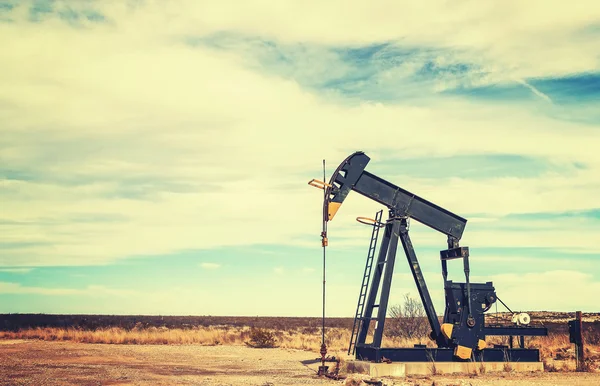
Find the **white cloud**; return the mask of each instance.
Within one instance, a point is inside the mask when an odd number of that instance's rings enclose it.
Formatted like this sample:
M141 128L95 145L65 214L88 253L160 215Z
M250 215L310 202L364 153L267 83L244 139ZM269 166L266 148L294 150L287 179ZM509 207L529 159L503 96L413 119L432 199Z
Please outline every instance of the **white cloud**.
M107 295L112 297L113 296L126 297L133 296L142 294L138 291L129 289L115 288L111 288L101 285L90 285L86 287L85 292L87 295L96 296L103 296Z
M277 274L283 274L284 272L285 271L283 267L276 267L272 270Z
M216 269L220 268L221 265L220 264L212 263L204 262L206 263L201 263L198 265L202 268L207 269L213 270L211 269Z
M0 268L0 272L14 273L23 274L31 272L34 269L32 268Z
M311 1L301 3L281 2L275 7L264 1L248 1L241 5L238 1L200 2L190 0L173 5L158 1L150 2L134 11L124 6L102 7L109 19L117 22L128 21L121 29L139 39L146 34L154 37L191 35L200 36L226 31L235 31L242 34L255 35L280 41L342 45L356 45L377 42L400 41L409 46L441 46L468 52L471 58L482 62L495 73L511 73L517 77L544 76L596 70L598 65L597 51L599 47L598 37L586 30L600 21L600 11L593 0L586 0L573 4L561 2L529 1L525 4L516 0L493 4L474 1L452 4L442 0L425 1L418 4L385 0L353 2L351 6L342 1ZM343 8L344 18L338 17Z
M543 272L516 274L500 274L488 276L487 280L493 281L498 295L513 311L544 310L548 311L565 310L584 310L588 311L597 310L600 306L600 302L595 295L600 291L600 281L592 275L588 273L566 269ZM482 280L482 276L474 276L473 280Z
M78 295L101 296L105 295L114 296L129 296L138 294L138 292L134 290L109 288L101 285L90 285L83 289L71 288L48 288L44 287L28 286L12 282L0 282L0 294L25 294L48 295Z
M80 294L84 291L78 289L58 288L50 288L36 287L24 286L18 283L8 282L0 282L0 293L5 294L25 294L48 295L71 295Z
M387 3L355 4L342 19L335 2L274 7L261 3L228 4L152 2L134 10L123 5L103 3L99 6L110 22L76 29L56 19L33 25L18 18L14 23L0 23L0 44L5 58L0 64L0 121L2 125L0 159L10 169L41 178L35 181L0 180L0 196L7 210L0 212L2 240L19 246L0 256L0 266L86 265L101 264L125 257L172 253L178 250L249 244L319 245L321 193L306 184L310 178L320 177L320 159L327 158L328 173L352 151L362 149L373 158L368 170L385 162L384 152L416 157L511 153L543 158L557 163L580 162L589 168L566 175L549 174L533 178L419 180L398 175L381 176L455 212L485 213L498 218L510 213L580 210L596 208L600 177L600 156L593 144L600 141L597 128L573 122L558 122L522 106L429 100L421 106L373 104L347 105L310 93L291 80L252 72L236 54L185 45L183 38L231 30L294 43L358 44L400 38L409 45L430 44L465 49L465 59L479 60L500 78L556 75L598 68L596 42L585 34L573 39L578 29L599 19L594 7L550 6L538 3L498 9L477 3L446 9L445 2L398 8ZM559 224L545 230L479 230L472 221L464 237L473 246L484 247L508 241L514 246L583 247L596 252L595 231L575 224L565 231ZM355 216L371 215L379 207L353 193L330 226L331 246L363 246L370 232L354 223ZM443 236L424 234L421 245L438 245ZM92 220L99 215L119 216L123 219L107 223ZM242 223L244 231L232 236L231 229Z
M495 288L497 296L509 306L514 312L525 311L569 311L582 310L586 312L595 312L600 306L600 302L595 295L600 288L600 281L591 274L568 269L563 270L541 271L536 273L510 274L494 274L480 273L471 277L471 282L478 283L492 282ZM356 281L347 285L330 285L327 290L328 298L327 315L352 316L355 309L360 283ZM413 278L407 267L398 267L393 277L388 307L402 303L404 294L407 293L413 298L420 300ZM443 282L440 272L424 272L428 289L438 315L443 315L444 309L444 301ZM464 277L461 271L450 279L458 282L465 282ZM508 311L498 302L498 312ZM489 313L495 312L495 305ZM573 297L573 293L578 293L578 297Z

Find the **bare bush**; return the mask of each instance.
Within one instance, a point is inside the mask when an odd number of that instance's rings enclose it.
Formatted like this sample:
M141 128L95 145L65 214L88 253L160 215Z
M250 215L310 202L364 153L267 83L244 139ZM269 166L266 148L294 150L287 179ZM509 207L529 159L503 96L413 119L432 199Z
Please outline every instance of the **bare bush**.
M275 334L271 331L265 329L257 328L252 328L249 335L251 341L246 344L255 348L272 348L276 346L276 341Z
M389 311L389 316L391 319L388 323L387 334L392 337L397 337L409 339L420 339L429 336L430 328L423 306L418 300L410 297L408 293L404 295L404 300L403 304L392 306Z

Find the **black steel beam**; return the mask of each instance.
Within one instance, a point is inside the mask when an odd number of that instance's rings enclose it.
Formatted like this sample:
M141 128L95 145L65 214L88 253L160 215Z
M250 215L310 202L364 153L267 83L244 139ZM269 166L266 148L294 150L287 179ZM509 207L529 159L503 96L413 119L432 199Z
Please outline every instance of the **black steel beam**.
M392 230L385 265L385 270L379 302L377 318L377 325L374 332L373 343L373 347L380 347L382 341L383 333L387 311L388 301L390 293L392 279L398 243L398 236L400 232L400 221L396 220L392 220Z
M364 170L355 184L353 188L358 193L386 206L394 211L397 216L413 218L421 223L459 240L462 236L467 220L437 205L399 187Z
M467 362L472 359L460 360L454 356L454 349L450 348L423 348L419 347L411 348L385 348L363 347L357 347L356 352L356 359L360 360L369 361L381 362L384 357L394 362ZM488 348L474 354L473 359L477 362L504 362L508 361L521 362L539 362L539 349L516 349Z
M469 256L469 251L468 247L456 247L458 248L454 248L440 251L440 256L441 260L450 260L460 258L468 258Z
M423 275L415 252L410 239L408 232L406 219L402 219L400 227L400 238L416 285L430 325L438 345L443 345L445 342L440 332L440 324Z
M379 289L381 278L383 274L383 270L392 233L393 224L389 221L386 225L377 260L375 263L375 269L372 280L370 285L368 297L362 317L361 325L356 343L356 347L365 344L375 303Z

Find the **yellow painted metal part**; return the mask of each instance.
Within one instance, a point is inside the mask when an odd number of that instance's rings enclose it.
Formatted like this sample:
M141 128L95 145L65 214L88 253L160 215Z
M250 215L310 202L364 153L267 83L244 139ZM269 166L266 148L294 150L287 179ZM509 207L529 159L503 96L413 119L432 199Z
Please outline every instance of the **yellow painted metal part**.
M356 219L357 221L367 225L372 225L376 223L377 221L374 219L366 217L357 217Z
M487 346L486 342L483 340L478 340L477 350L478 348L478 350L482 350L486 348Z
M331 185L327 183L316 179L313 179L308 182L309 185L316 187L320 189L326 189L327 187L331 187Z
M454 355L461 359L469 359L471 356L472 349L468 347L457 345L454 351Z
M341 203L333 202L329 202L328 205L328 219L331 220L332 220L341 205Z
M381 227L385 226L385 225L379 222L378 222L374 219L366 217L357 217L356 220L361 223L367 225L375 225L379 227Z
M453 324L445 323L441 325L441 330L442 334L447 338L445 339L451 339L453 327Z

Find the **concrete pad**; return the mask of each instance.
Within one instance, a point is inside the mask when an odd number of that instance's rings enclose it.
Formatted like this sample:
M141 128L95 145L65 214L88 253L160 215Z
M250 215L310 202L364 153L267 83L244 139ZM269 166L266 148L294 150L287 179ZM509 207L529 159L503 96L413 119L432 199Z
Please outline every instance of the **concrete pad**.
M349 373L353 372L367 374L374 377L384 376L401 377L408 375L426 375L441 374L464 373L468 374L488 372L530 372L543 371L543 362L434 362L405 362L383 363L375 363L363 361L352 360L347 362L347 368Z
M389 364L385 363L373 363L364 361L352 360L346 362L347 369L348 373L357 373L366 374L375 377L381 376L404 377L406 376L406 363L393 363Z

